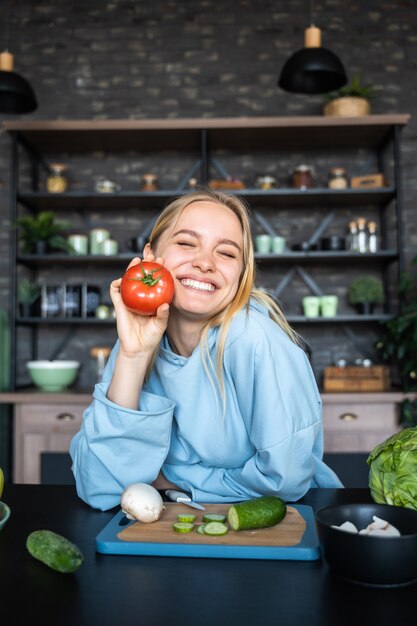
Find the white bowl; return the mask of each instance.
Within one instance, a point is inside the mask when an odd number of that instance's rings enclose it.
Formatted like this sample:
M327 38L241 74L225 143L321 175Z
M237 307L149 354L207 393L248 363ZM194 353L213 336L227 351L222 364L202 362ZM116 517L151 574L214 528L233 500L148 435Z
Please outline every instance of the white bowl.
M50 361L44 360L28 361L27 366L33 384L44 391L51 392L56 392L64 390L75 382L80 366L80 362L76 361L62 360L56 360Z

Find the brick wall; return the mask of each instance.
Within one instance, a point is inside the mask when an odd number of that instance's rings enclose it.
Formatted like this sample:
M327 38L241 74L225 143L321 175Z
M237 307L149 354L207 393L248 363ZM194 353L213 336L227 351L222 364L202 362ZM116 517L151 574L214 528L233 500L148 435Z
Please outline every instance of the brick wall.
M61 119L118 118L319 115L322 108L322 96L290 95L278 89L276 83L281 68L289 55L303 46L303 31L309 24L309 2L305 0L284 1L234 0L157 0L152 3L135 0L75 0L71 2L16 0L9 18L10 51L15 55L15 69L30 81L38 95L39 109L24 119ZM415 110L417 106L417 37L416 33L417 5L411 1L396 2L327 0L315 3L315 23L323 30L323 44L340 56L350 77L359 73L362 80L376 85L377 93L373 106L373 113L411 113L412 121L403 133L403 175L405 207L405 252L408 263L417 249L416 190L416 170L417 152ZM8 258L10 149L9 137L0 133L0 300L5 307L9 298L8 280L9 262ZM354 355L349 340L335 328L323 334L314 354L317 371L335 355L331 348L337 340L342 350ZM81 350L81 340L74 339L73 350ZM4 20L3 5L0 9L0 20ZM374 337L367 339L371 346Z

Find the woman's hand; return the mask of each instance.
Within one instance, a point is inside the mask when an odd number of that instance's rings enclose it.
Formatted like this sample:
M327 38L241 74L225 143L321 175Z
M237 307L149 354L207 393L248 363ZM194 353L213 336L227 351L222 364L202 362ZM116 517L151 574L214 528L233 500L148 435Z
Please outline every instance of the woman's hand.
M133 356L142 353L152 353L158 346L167 326L169 313L169 305L165 303L158 308L155 316L141 315L128 310L123 301L120 292L121 278L112 281L110 288L110 294L116 313L117 329L120 345L120 351L126 355ZM149 254L142 259L145 261L153 261L163 264L162 257L155 258L153 254ZM140 259L136 256L130 263L127 269L140 263Z

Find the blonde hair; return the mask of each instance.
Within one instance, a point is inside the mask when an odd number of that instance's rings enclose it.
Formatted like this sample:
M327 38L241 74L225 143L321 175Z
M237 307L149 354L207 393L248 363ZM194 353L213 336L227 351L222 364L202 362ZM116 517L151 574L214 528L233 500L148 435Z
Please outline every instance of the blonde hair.
M234 299L221 311L216 314L203 325L200 337L200 345L204 366L212 384L213 382L207 363L211 363L211 368L215 371L224 413L225 407L225 400L223 370L223 359L228 330L235 314L245 307L248 313L251 297L267 308L270 317L287 335L295 343L303 348L303 343L300 337L289 325L280 307L268 293L261 291L255 287L256 270L252 238L250 222L250 210L243 199L231 194L222 193L208 189L202 189L188 193L173 200L161 213L155 223L149 238L150 247L155 250L161 235L178 220L184 210L193 203L204 201L212 202L230 209L237 217L241 225L243 238L242 255L242 268L238 288ZM208 346L208 338L209 330L214 327L219 327L219 335L216 354L216 364L212 363ZM148 374L152 367L154 360L148 369Z

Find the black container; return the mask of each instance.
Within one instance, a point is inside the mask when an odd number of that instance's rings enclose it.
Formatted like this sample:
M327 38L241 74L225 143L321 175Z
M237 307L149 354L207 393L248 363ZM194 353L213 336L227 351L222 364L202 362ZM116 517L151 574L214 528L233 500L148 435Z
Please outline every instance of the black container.
M345 250L346 246L345 238L335 235L330 236L321 239L321 249L325 251L338 251Z
M417 510L384 504L349 504L329 507L319 510L316 515L316 521L320 544L325 559L332 570L341 577L352 582L375 586L399 586L417 582ZM359 530L367 527L373 520L373 515L387 521L398 529L402 536L386 537L356 534L332 528L332 524L338 526L347 521L352 522Z

